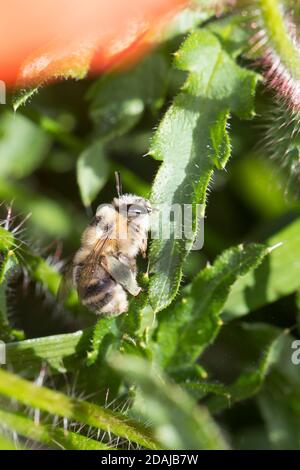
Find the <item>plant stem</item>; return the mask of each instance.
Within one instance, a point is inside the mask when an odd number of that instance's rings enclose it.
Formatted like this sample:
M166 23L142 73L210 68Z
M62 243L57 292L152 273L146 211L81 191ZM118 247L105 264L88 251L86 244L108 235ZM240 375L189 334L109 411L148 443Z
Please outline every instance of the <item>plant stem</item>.
M299 51L293 41L287 29L281 9L281 6L279 0L259 0L258 2L260 7L262 16L267 33L272 46L283 64L288 70L292 77L296 80L300 80L300 56Z
M0 369L0 394L10 398L13 398L25 405L40 409L49 413L87 424L127 439L149 449L157 449L158 445L154 440L149 431L139 424L131 421L122 415L109 410L104 409L94 404L73 398L70 398L63 394L44 387L40 387L13 374Z
M4 436L0 434L0 451L5 450L19 450L19 447L17 448L14 443L14 442Z
M58 427L47 425L35 424L33 421L19 413L6 411L0 409L0 419L1 425L31 440L40 442L47 445L52 448L72 450L108 450L112 448L100 442L77 433L64 430Z

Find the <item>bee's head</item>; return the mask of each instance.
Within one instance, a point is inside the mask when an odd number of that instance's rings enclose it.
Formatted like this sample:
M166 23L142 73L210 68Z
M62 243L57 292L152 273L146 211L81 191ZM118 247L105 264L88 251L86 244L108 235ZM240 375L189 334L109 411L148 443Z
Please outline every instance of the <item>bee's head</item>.
M121 177L119 172L115 172L116 182L116 186L118 197L113 199L113 204L116 210L122 215L128 219L128 222L135 221L135 223L143 226L145 230L148 230L150 225L150 215L152 211L151 204L147 199L130 194L122 194L122 186Z
M113 203L117 211L125 216L130 220L135 220L140 221L146 218L149 219L152 210L150 202L146 199L135 195L125 194L117 198L114 198Z

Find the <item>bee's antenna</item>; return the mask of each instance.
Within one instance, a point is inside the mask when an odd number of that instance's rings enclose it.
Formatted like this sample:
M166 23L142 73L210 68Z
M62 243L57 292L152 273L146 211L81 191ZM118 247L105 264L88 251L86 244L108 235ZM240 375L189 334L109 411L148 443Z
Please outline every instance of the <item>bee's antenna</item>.
M120 172L117 171L115 172L116 186L118 197L122 196L122 184Z

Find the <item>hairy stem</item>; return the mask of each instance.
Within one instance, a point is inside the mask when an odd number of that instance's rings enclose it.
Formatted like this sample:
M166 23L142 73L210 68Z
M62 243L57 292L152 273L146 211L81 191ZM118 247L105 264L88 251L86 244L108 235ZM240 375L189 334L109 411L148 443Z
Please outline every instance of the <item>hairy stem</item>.
M149 449L155 449L159 447L147 430L139 424L128 420L127 418L118 413L104 409L91 403L68 397L62 393L56 392L44 387L40 387L15 375L0 369L0 394L10 398L13 398L25 405L40 409L49 413L60 416L98 428L129 440Z
M257 0L260 7L261 13L268 36L274 50L279 56L282 63L288 70L292 77L296 80L300 80L300 56L299 51L294 43L285 23L281 5L279 0Z
M110 450L112 448L102 443L78 433L67 431L51 425L47 425L35 424L33 421L19 413L6 411L0 409L0 421L2 426L23 436L31 440L43 443L52 448L71 450Z

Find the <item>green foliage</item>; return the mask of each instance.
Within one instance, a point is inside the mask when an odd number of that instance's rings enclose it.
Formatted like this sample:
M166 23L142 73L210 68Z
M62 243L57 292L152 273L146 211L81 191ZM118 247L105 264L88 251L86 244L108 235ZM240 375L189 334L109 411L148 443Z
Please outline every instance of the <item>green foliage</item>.
M161 375L154 371L149 373L148 366L143 360L135 358L123 356L112 358L112 366L118 370L123 376L127 380L134 384L139 386L141 390L141 396L139 396L133 409L133 413L139 413L147 419L151 419L152 425L157 440L162 443L164 448L177 449L227 449L228 447L218 428L213 421L206 410L196 406L194 401L178 387L168 382Z
M300 152L300 142L299 129L300 117L299 112L294 112L286 107L283 103L272 105L269 111L265 116L266 122L265 126L266 128L262 138L262 143L265 150L271 158L276 159L278 163L287 176L286 189L292 193L298 193L298 186L300 174L299 158Z
M74 371L78 365L78 361L86 349L89 345L91 333L88 329L84 332L80 331L73 333L26 340L7 344L6 354L7 356L7 363L17 372L26 371L31 377L38 373L42 364L46 362L53 373L55 372L62 373L67 372L67 368Z
M163 104L163 100L166 89L168 74L168 70L166 62L163 56L158 53L154 53L130 70L119 73L108 74L96 81L89 91L87 96L90 102L90 113L92 118L96 125L97 134L102 137L112 137L126 133L140 120L146 107L153 112Z
M215 262L213 266L208 266L199 273L190 285L185 288L182 298L166 310L159 316L156 334L158 362L165 367L173 369L187 366L196 361L205 347L212 342L217 335L222 324L220 316L231 287L238 278L253 270L260 263L268 251L262 246L258 245L251 245L244 248L240 246L224 252Z
M282 346L282 351L278 361L269 375L263 389L262 393L257 397L260 410L265 421L269 439L275 449L298 449L300 436L299 431L299 420L300 416L299 403L299 377L298 366L291 359L291 352L295 351L293 344L296 338L286 334L285 340Z
M14 178L22 178L30 173L39 166L46 153L49 142L48 138L43 131L24 116L10 112L6 112L1 116L0 127L0 133L1 137L0 148L0 170L1 178L13 177Z
M105 73L98 79L59 83L12 93L11 106L0 108L0 341L5 341L6 363L0 370L0 449L23 448L15 437L20 435L25 448L45 447L77 450L138 448L157 449L300 448L300 389L297 344L293 342L299 337L300 221L298 191L292 200L284 190L296 188L277 167L279 163L297 176L299 151L299 111L290 100L275 103L274 92L279 93L278 83L270 78L272 53L298 86L299 59L285 25L298 21L296 2L281 10L281 2L255 1L255 8L246 0L233 7L232 2L206 0L179 13L164 33L157 37L158 47L136 64ZM121 171L124 191L150 198L153 204L164 204L168 216L171 204L191 204L190 221L173 220L170 237L149 240L149 266L138 259L138 281L143 290L137 298L130 298L129 311L118 317L96 317L82 306L74 289L61 301L57 300L62 280L61 268L80 244L80 236L99 203L110 202L115 195L114 172ZM91 57L87 50L84 55L65 76L84 76ZM197 222L197 204L204 222L204 244L200 252L192 246L203 225ZM192 222L191 234L182 233L186 222ZM255 40L264 37L262 49Z
M261 357L257 365L247 367L231 385L220 387L215 396L211 396L206 403L209 409L214 412L219 411L232 405L236 402L244 400L258 393L262 387L267 376L273 364L278 360L286 332L267 326L258 324L249 326L243 326L249 336L252 335L252 341L258 333L261 337L258 347L262 350ZM208 385L204 383L204 388Z
M13 108L15 112L17 111L20 106L25 106L26 103L38 92L39 88L40 87L31 87L33 88L28 88L22 89L15 94L13 98Z
M290 294L299 288L299 281L297 276L299 265L299 261L298 257L300 240L299 236L300 222L297 220L287 227L277 233L268 240L269 247L279 245L278 248L271 253L254 273L250 273L242 279L239 280L233 288L231 293L225 306L225 318L231 318L244 315L266 304L271 303L282 297Z
M77 178L82 200L85 206L89 206L93 201L106 182L108 174L108 164L105 157L102 144L99 142L95 142L80 155L77 162Z
M125 417L99 407L87 402L69 398L65 395L43 387L43 388L0 369L0 394L5 396L14 398L27 406L34 406L40 409L56 415L62 416L110 432L135 442L148 448L156 448L156 444L144 428L138 424L133 424Z
M61 428L56 428L50 425L40 425L32 421L19 413L7 412L0 409L1 427L10 429L16 432L20 435L26 437L31 440L37 441L47 445L55 449L76 450L108 450L111 448L106 445L92 439L70 431L66 432Z
M17 450L17 448L13 442L5 437L1 435L0 436L0 450Z
M150 153L154 158L163 161L155 180L152 190L152 201L156 204L205 204L207 190L215 169L224 169L230 154L230 142L226 127L230 112L234 112L242 118L249 118L253 116L253 99L257 77L254 73L238 67L230 58L222 48L216 37L204 30L198 30L190 36L176 54L175 63L179 69L189 72L188 78L179 94L165 116L153 138ZM177 239L175 234L182 233L182 226L175 222L169 240L159 239L152 243L150 257L153 274L150 285L150 301L155 311L160 311L170 303L178 291L182 274L182 265L192 246L198 224L194 221L193 233L189 239ZM171 137L175 134L178 138L177 142Z

